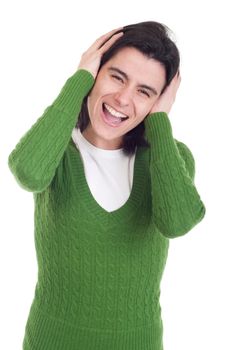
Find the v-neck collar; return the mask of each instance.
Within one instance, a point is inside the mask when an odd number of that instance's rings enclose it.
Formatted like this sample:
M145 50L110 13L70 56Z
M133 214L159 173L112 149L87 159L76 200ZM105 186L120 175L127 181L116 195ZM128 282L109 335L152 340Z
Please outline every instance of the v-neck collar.
M119 208L111 212L106 211L95 199L91 192L86 179L84 171L84 166L79 151L74 142L72 138L70 139L69 146L71 151L73 176L74 183L76 186L76 190L79 201L90 214L96 219L101 219L101 222L108 225L112 223L120 223L124 220L129 219L132 215L137 213L137 210L143 199L146 179L146 174L144 170L144 162L145 154L142 147L137 147L134 165L133 179L132 188L129 196L126 202Z

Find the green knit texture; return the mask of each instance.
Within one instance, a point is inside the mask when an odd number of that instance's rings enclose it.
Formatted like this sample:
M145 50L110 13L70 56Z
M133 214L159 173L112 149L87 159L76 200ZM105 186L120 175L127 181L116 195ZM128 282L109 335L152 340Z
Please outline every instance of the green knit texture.
M192 153L185 144L173 138L171 125L167 114L162 112L151 114L145 120L145 135L150 144L150 148L138 147L136 153L133 183L130 196L124 205L112 212L108 212L101 207L92 196L85 177L83 164L78 150L71 137L72 131L76 124L83 100L94 84L94 78L87 70L77 70L66 82L53 104L46 108L43 114L20 140L8 158L8 165L18 184L24 189L33 193L34 205L34 234L38 273L34 296L30 308L22 346L26 350L163 350L163 326L160 302L160 285L168 255L169 239L181 236L188 232L202 220L205 214L205 207L194 184L195 164Z

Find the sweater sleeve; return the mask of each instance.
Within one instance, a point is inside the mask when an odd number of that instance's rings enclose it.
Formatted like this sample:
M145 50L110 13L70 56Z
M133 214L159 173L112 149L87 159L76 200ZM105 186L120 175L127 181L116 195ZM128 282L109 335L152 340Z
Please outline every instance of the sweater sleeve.
M150 166L153 219L155 224L161 233L169 238L173 238L184 235L203 219L206 210L204 205L194 183L195 169L195 163L193 155L187 146L183 143L174 139L172 133L172 128L168 115L164 112L157 112L149 115L144 121L145 127L145 133L147 140L150 144Z
M67 79L59 94L52 104L45 109L42 116L38 118L34 125L24 134L8 157L8 165L16 180L21 187L26 190L32 192L41 192L48 187L52 180L66 148L70 140L72 131L76 124L81 107L83 99L90 90L94 83L94 79L90 72L81 69L76 71L71 77Z

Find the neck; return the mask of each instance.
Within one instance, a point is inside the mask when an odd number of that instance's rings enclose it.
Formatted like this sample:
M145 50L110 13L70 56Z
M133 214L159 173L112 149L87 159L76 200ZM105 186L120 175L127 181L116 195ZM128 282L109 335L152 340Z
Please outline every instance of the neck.
M97 135L93 132L92 128L88 126L82 133L82 134L86 140L96 147L99 148L106 150L114 150L121 149L122 147L122 138L120 138L112 140L107 140Z

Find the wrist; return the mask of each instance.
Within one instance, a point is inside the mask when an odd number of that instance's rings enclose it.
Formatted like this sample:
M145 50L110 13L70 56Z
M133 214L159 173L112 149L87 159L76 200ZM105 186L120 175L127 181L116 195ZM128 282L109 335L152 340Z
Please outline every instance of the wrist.
M153 108L150 113L150 114L163 112L164 113L169 114L171 108L169 107L160 106L157 108Z

